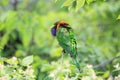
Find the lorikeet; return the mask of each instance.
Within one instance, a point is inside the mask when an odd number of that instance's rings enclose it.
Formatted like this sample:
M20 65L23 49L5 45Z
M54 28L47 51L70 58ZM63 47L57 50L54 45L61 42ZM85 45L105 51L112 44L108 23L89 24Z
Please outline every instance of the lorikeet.
M53 36L56 36L58 41L60 45L63 49L63 51L69 54L70 54L70 55L73 59L74 63L79 70L80 70L78 61L76 60L77 50L77 46L76 48L77 44L74 36L74 34L73 30L67 22L63 21L58 21L58 23L57 21L51 29L51 32Z

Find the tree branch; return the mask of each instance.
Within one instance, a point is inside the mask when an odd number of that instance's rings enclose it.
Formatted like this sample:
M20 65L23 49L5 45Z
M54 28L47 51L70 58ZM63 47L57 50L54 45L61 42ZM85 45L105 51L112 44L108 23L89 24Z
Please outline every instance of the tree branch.
M120 58L120 55L117 56L112 58L102 62L99 64L92 67L94 68L98 68L103 67L114 60L118 58Z

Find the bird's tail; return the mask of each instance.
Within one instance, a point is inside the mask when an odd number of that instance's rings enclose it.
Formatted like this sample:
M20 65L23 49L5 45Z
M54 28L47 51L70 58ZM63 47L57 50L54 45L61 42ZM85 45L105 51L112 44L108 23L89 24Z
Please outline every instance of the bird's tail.
M73 64L76 66L80 73L81 73L80 65L78 60L75 58L73 58Z

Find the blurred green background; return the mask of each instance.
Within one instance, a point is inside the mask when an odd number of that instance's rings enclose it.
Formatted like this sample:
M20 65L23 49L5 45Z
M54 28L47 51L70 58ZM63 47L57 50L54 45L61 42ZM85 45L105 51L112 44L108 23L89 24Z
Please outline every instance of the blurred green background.
M27 68L29 72L29 67L30 65L33 71L33 74L27 76L26 80L78 80L80 77L82 80L98 80L108 79L112 74L112 77L118 76L120 73L120 59L117 59L108 64L103 67L95 69L90 68L85 68L88 64L93 66L98 64L104 61L112 58L120 54L120 20L117 18L120 13L120 0L98 0L100 1L92 0L87 0L84 3L77 6L76 2L73 0L56 0L56 2L53 0L0 0L0 54L1 58L0 64L4 66L3 71L0 75L1 79L12 80L14 73L10 76L13 70L17 69L16 72L16 76L20 75L19 79L14 78L16 80L24 80L24 76L30 72L23 75L23 73L19 73L19 69L23 70ZM51 27L55 22L61 20L65 20L70 24L74 31L76 38L77 42L78 54L78 58L80 62L81 68L83 70L83 74L79 74L74 65L70 64L70 57L67 55L64 56L64 60L62 63L61 57L62 53L62 49L59 45L55 37L52 36L50 32ZM24 63L29 65L21 65L21 60L27 61ZM17 59L17 62L12 64L12 63L8 61L13 61ZM10 70L9 74L6 72L9 68ZM15 68L8 67L8 65L13 65L11 66ZM97 77L94 79L91 74ZM29 77L34 76L33 79ZM65 1L69 1L66 4ZM81 0L78 2L82 3ZM33 58L33 61L30 60ZM88 69L88 71L85 70ZM116 67L113 66L118 66Z

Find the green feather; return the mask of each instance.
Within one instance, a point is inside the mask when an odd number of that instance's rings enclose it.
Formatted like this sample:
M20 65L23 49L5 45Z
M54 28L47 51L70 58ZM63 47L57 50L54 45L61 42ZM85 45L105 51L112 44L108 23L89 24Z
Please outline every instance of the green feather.
M62 47L65 51L71 55L71 57L75 58L77 54L76 42L73 31L71 28L59 28L57 31L57 38L60 45L61 47L62 45Z
M58 29L57 32L57 36L56 34L57 38L57 39L60 45L65 51L66 52L70 54L73 60L74 65L76 65L76 66L80 72L80 68L79 63L76 58L77 52L77 50L76 45L77 47L76 41L74 36L74 32L73 32L72 28L66 28L62 27Z

